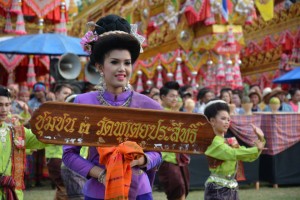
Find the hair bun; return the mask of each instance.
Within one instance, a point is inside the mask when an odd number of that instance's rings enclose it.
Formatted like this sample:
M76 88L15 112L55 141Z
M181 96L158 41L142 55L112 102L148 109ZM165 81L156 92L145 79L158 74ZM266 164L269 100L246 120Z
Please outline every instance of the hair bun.
M111 14L111 15L106 16L98 20L96 24L99 26L96 26L95 31L96 31L98 35L100 35L104 33L109 31L113 31L117 30L122 31L129 33L130 33L131 29L130 24L123 18L119 16Z

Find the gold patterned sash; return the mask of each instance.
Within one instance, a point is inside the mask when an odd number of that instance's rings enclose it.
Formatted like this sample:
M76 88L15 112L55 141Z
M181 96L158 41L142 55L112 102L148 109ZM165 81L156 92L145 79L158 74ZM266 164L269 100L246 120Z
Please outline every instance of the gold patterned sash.
M25 136L24 127L22 126L15 126L11 129L13 137L12 140L13 147L12 160L12 176L14 179L16 183L16 188L17 190L21 190L25 189L24 180L24 173L26 161L25 145L22 147L18 147L14 144L14 140L17 139L23 139L25 142Z

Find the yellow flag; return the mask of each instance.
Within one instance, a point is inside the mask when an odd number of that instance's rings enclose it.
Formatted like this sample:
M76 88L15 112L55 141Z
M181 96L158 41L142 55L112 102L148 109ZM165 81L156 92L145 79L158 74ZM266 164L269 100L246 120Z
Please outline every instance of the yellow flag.
M272 19L274 14L274 0L255 0L255 4L261 15L264 20L267 21Z

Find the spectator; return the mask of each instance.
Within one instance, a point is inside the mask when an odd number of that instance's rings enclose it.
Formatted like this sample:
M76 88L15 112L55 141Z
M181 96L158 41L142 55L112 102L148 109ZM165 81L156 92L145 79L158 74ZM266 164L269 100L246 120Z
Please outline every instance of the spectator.
M68 200L68 199L65 186L63 180L61 176L62 154L63 153L61 145L50 145L45 148L45 154L47 162L48 172L49 170L49 176L55 185L56 189L56 191L54 199L57 200ZM57 102L64 102L65 98L73 93L73 89L71 85L67 84L60 84L56 86L54 90L55 98Z
M244 112L242 107L241 106L242 95L242 91L238 90L233 90L232 93L232 102L235 106L235 114L243 114L243 112Z
M266 103L266 98L267 100L268 96L272 91L273 90L269 87L267 87L263 89L262 98L262 100L259 106L261 110L264 110L266 106L268 103L267 101Z
M255 89L251 89L249 92L248 97L249 95L250 100L253 104L252 109L251 108L252 112L256 112L261 111L261 110L259 106L260 103L262 99L261 95L259 91Z
M194 99L194 90L192 86L190 85L185 85L181 87L180 86L179 93L180 95L183 100L184 100L183 98L184 94L189 94L191 95L190 98Z
M156 93L152 95L151 98L156 101L161 105L162 101L161 103L160 94L158 93Z
M194 112L196 113L200 113L203 114L204 112L204 108L207 102L215 97L215 96L212 90L208 88L204 88L200 89L197 95L197 101L196 103Z
M289 90L289 94L291 95L291 101L290 99L289 103L291 106L294 112L300 112L299 104L300 102L300 89L298 88L293 88Z
M35 84L34 83L33 89L34 97L29 100L28 105L31 110L32 111L33 111L39 107L42 103L46 102L46 87L44 83L39 82Z
M27 124L27 123L31 117L27 103L26 103L22 101L17 98L19 95L19 89L17 84L10 84L8 87L9 90L11 94L11 113L17 118L20 123L24 125Z
M61 177L62 177L67 194L69 200L83 200L84 198L84 194L83 196L82 190L87 180L87 179L76 172L72 170L67 167L62 163L61 168ZM88 153L88 147L82 147L80 150L80 156L86 159L87 159ZM78 94L72 94L68 96L67 96L64 102L73 103L77 95Z
M279 87L275 88L274 88L270 94L268 96L266 100L267 103L269 104L270 99L273 97L278 97L280 101L280 106L278 110L278 111L283 112L293 112L293 110L290 104L286 103L285 100L287 92L283 90ZM268 105L267 104L264 111L266 111L270 112L271 110L270 106Z
M25 161L26 163L25 154L25 149L40 149L45 147L45 145L37 140L36 136L32 133L30 129L25 128L21 125L15 125L9 115L11 108L11 102L10 93L8 89L0 85L0 138L1 136L0 147L1 151L0 156L0 172L1 176L0 183L0 195L1 199L12 200L23 200L24 198L23 192L24 186L24 181Z
M232 98L232 91L223 89L222 91L221 89L220 95L220 99L225 101L228 105L231 104Z
M160 92L158 88L154 87L151 87L149 91L149 92L148 96L151 97L155 94L159 93L158 94L160 93L158 92Z
M45 165L45 150L43 149L35 151L32 153L32 157L34 164L34 170L35 182L35 186L43 186L42 182L43 174L43 170ZM41 82L37 82L33 87L33 93L34 97L29 100L28 105L32 113L33 112L43 103L46 102L46 88L45 84Z
M220 92L220 98L222 95L222 93L226 92L224 93L229 93L230 101L229 105L232 101L232 90L233 92L232 88L228 87L225 87L221 89ZM229 101L228 99L227 101Z
M190 179L188 166L190 159L189 155L170 152L162 152L163 163L161 165L158 172L159 182L162 184L168 200L176 199L183 200L187 197L189 190ZM164 85L160 90L160 94L162 102L162 106L163 106L165 110L172 111L179 111L178 103L179 93L178 91L180 86L176 81L171 81L164 84Z

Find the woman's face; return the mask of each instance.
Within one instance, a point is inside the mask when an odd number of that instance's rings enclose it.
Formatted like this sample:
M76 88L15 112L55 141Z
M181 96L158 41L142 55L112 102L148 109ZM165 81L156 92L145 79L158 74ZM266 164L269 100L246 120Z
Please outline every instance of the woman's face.
M161 104L161 100L159 94L152 96L152 99L156 101L160 104Z
M223 110L221 111L219 111L217 115L213 118L210 119L211 123L216 134L221 135L225 133L228 129L230 125L230 116L228 112Z
M215 94L212 92L207 92L204 97L202 101L206 104L208 101L214 98L215 98Z
M294 96L291 97L293 102L300 102L300 90L297 90L294 95Z
M11 99L7 97L3 96L0 96L0 126L4 120L5 121L8 115L11 108Z
M164 95L162 95L162 100L164 107L170 108L171 109L175 107L176 107L178 100L178 91L173 89L171 89L166 96Z
M223 92L221 98L223 100L227 103L230 104L231 100L229 92Z
M111 50L105 57L103 66L99 65L98 65L100 72L103 72L104 78L105 84L106 82L106 87L108 91L115 94L119 94L123 92L124 87L127 85L132 73L132 69L131 56L129 51L127 50Z
M236 105L238 107L240 107L241 103L241 100L238 94L233 94L232 99L232 103Z
M258 105L259 103L259 98L257 94L253 94L250 96L250 100L253 104L254 105Z
M151 98L154 94L158 93L159 95L160 91L158 88L152 88L149 95Z

